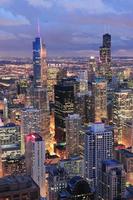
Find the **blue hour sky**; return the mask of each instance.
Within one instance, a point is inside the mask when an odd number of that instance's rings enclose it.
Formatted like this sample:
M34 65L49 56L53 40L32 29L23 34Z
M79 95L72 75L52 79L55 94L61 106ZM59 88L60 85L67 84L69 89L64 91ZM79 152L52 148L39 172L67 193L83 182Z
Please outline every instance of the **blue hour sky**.
M49 56L83 56L98 55L98 49L102 42L102 33L109 32L112 36L112 49L113 55L120 56L128 55L133 57L133 0L0 0L0 56L32 56L32 41L37 34L37 21L40 20L40 25L41 35L45 42Z

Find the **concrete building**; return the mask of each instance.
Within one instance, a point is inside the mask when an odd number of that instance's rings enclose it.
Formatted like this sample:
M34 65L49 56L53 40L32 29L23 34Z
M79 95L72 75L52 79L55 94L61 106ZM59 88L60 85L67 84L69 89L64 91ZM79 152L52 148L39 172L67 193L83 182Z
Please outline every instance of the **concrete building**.
M98 187L98 199L101 200L106 200L121 199L124 197L125 187L125 177L126 179L125 171L123 168L122 164L115 160L106 160L102 162L101 168L99 168L99 172Z
M40 193L43 198L45 195L45 168L44 164L45 160L45 151L44 142L42 138L39 134L35 133L31 133L31 134L26 135L25 139L26 141L26 149L25 153L26 161L26 165L27 175L30 175L37 184L39 185L40 189Z
M84 149L85 153L84 157L85 165L85 178L87 178L87 179L94 188L97 186L98 172L98 170L101 165L101 161L105 160L106 159L110 159L112 158L113 142L113 134L112 127L110 126L106 126L105 124L101 123L96 123L89 126L84 130L85 132L85 145Z
M72 115L68 115L68 117L66 119L66 152L69 158L70 157L76 155L80 155L79 141L81 126L81 118L78 114L74 114Z

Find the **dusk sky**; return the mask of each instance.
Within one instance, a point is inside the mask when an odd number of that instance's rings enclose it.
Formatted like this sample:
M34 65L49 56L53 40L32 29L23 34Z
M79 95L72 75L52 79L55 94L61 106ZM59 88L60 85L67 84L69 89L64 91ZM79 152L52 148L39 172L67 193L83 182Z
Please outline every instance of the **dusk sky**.
M133 56L133 0L0 0L0 56L32 56L32 42L37 34L37 22L39 18L40 23L41 35L45 42L49 56L83 56L98 55L99 46L102 44L102 37L103 33L108 32L112 34L112 47L113 55L120 56L128 55L129 56Z

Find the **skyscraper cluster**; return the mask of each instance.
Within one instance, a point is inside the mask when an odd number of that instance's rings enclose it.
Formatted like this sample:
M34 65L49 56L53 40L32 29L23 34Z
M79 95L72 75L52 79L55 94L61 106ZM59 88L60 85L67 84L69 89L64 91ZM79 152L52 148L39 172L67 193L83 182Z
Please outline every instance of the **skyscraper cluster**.
M133 100L132 73L128 73L120 71L114 65L114 61L111 56L111 35L107 33L103 35L103 43L99 51L99 58L94 57L86 58L47 58L46 47L39 34L33 42L33 52L32 71L21 81L17 79L11 81L7 89L0 91L0 192L0 199L24 199L39 200L43 199L52 200L115 200L119 199L124 200L132 199L133 170Z

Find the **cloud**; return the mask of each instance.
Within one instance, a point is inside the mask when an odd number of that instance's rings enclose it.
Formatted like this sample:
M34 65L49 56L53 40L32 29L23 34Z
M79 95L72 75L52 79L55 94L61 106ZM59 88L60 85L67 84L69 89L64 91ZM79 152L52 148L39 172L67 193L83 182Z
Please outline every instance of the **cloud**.
M7 26L13 26L11 25L15 26L24 25L29 25L30 23L28 19L24 16L20 15L16 15L11 12L10 11L3 8L0 8L0 25Z
M3 31L0 31L0 40L13 40L18 38L16 37L15 34Z
M74 1L68 0L59 0L61 5L67 9L70 10L81 10L81 11L85 10L87 13L92 14L98 14L112 12L110 13L115 12L114 9L106 5L104 1L102 0L72 0Z
M43 7L50 8L53 4L53 0L27 0L27 1L31 6L36 7Z

